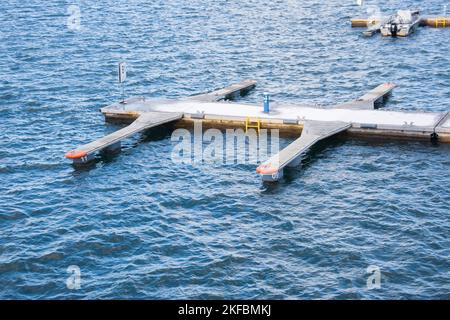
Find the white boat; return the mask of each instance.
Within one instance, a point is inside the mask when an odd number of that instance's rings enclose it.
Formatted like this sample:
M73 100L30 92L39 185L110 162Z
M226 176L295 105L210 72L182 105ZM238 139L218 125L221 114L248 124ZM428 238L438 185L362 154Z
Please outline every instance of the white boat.
M414 11L408 10L401 10L396 13L383 22L380 28L380 31L383 36L389 36L394 37L398 36L405 37L412 33L416 30L420 23L420 13L418 10Z

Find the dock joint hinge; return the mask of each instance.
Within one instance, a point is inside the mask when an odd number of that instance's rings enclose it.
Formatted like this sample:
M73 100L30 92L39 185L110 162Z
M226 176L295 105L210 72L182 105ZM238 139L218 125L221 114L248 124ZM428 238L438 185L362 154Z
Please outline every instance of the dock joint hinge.
M431 141L435 142L436 141L437 141L439 137L438 133L434 132L430 134Z

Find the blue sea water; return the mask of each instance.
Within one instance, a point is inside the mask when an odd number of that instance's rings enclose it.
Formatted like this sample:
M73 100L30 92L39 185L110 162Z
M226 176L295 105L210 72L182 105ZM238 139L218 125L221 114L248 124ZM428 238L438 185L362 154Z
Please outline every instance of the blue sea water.
M393 81L398 85L386 108L394 110L450 111L450 29L423 28L407 39L363 38L359 29L350 29L349 18L364 15L368 5L378 5L383 12L419 6L425 14L440 15L447 0L409 1L366 1L364 8L349 0L295 0L208 1L192 0L118 1L30 1L4 0L0 6L0 298L6 299L179 299L183 298L316 299L410 299L450 299L450 174L450 146L426 142L338 139L307 155L299 167L288 170L279 184L262 184L253 165L205 165L198 167L172 164L170 132L157 132L127 140L119 156L99 159L94 168L76 169L62 155L70 149L121 127L105 123L98 109L121 98L117 77L117 63L124 60L128 66L126 94L174 98L199 93L248 78L257 79L258 87L243 100L262 104L262 93L267 90L275 102L334 104L354 99L382 82ZM381 288L368 290L366 268L373 264L381 269ZM81 268L81 288L73 291L66 286L71 264ZM75 5L80 9L80 29L72 31L68 6Z

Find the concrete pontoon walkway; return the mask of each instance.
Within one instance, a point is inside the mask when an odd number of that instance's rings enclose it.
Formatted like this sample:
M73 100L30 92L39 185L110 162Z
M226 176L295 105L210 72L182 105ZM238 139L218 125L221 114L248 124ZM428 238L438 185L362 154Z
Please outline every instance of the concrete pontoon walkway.
M351 127L351 123L335 122L311 121L306 121L302 131L301 136L281 151L259 166L256 170L261 176L263 181L278 181L283 175L283 169L287 166L295 166L299 164L301 154L318 142L322 140L344 131Z
M114 152L119 151L121 147L121 140L122 140L141 131L164 124L178 120L182 118L182 113L145 112L141 115L130 125L90 143L81 146L76 149L66 153L66 157L73 160L75 164L85 163L93 159L94 154L98 151L105 150L103 151Z

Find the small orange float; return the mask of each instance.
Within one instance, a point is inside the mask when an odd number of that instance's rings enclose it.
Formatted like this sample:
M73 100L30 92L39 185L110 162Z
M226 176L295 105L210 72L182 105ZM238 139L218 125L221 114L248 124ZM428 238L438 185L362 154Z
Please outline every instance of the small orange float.
M258 167L257 166L256 172L260 174L269 175L270 175L274 174L278 172L278 169L274 167L267 165L262 165Z
M66 158L71 159L79 159L83 157L87 156L87 152L83 151L75 150L74 150L67 152L65 155Z

